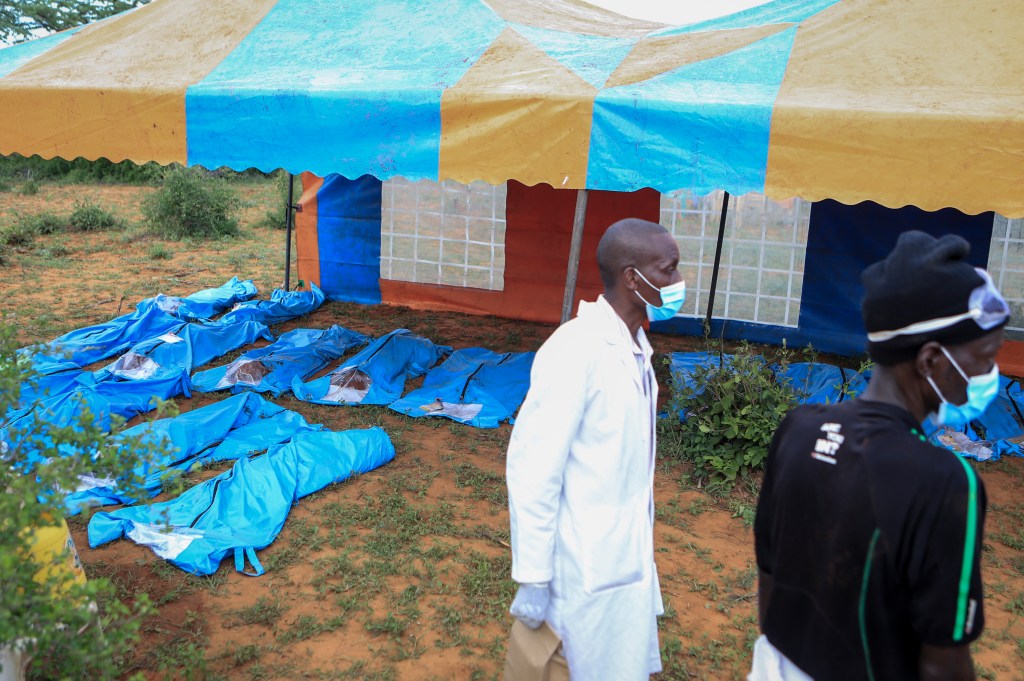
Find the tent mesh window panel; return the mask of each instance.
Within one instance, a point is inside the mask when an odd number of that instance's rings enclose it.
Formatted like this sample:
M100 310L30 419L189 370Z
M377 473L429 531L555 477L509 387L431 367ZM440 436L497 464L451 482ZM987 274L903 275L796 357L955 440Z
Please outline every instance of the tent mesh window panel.
M1008 338L1024 341L1024 219L1009 219L996 214L994 221L992 238L989 257L988 269L996 285L1010 304L1012 312L1010 321L1006 328Z
M713 313L715 317L796 328L798 321L811 202L796 199L777 203L756 192L742 196L730 196L725 235ZM680 270L687 285L687 299L681 315L701 317L705 316L712 275L723 197L723 192L717 191L702 197L683 192L661 195L661 222L674 236L681 251Z
M393 280L494 290L503 290L504 283L506 211L506 184L496 186L480 181L467 185L448 180L439 183L426 180L413 183L399 177L384 181L382 189L381 278Z

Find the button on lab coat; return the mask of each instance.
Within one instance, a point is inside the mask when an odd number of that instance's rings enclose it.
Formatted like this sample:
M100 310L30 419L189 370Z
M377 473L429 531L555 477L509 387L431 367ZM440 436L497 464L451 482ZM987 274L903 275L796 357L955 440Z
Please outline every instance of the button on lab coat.
M642 329L638 331L639 348L622 320L602 296L596 303L581 303L577 317L558 328L537 353L531 373L531 386L512 433L507 460L514 581L522 583L551 583L552 599L546 620L561 639L573 681L646 679L661 668L655 617L664 611L653 556L653 483L655 440L654 427L657 387L650 361L652 351Z

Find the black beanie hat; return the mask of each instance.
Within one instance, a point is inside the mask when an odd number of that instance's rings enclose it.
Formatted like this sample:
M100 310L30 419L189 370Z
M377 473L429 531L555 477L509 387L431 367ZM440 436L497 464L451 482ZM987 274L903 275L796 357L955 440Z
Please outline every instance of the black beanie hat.
M861 277L865 292L862 304L862 315L865 328L868 333L901 329L915 323L967 313L972 291L985 283L984 279L966 259L971 246L964 238L949 234L938 239L919 231L908 231L900 234L896 245L886 258L871 265L862 272ZM966 319L948 327L915 335L900 335L885 341L867 343L867 350L873 361L883 365L900 363L914 358L922 345L932 340L952 345L968 342L993 331L983 329L972 319Z

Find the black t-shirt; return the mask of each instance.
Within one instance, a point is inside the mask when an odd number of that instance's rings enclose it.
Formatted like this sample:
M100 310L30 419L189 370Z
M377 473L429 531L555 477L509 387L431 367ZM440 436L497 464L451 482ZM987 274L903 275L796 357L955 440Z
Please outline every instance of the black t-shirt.
M945 646L965 644L977 638L984 627L980 562L986 499L983 483L965 461L951 452L926 443L911 413L892 405L859 399L835 405L809 405L796 408L781 424L772 443L755 522L756 557L760 570L772 577L773 586L762 628L771 643L814 679L917 679L920 644Z

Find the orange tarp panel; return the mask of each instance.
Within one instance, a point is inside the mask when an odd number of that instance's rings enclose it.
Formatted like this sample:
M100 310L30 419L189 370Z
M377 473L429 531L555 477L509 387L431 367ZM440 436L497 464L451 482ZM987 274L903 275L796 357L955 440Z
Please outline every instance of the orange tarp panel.
M1005 341L997 357L997 361L1001 374L1024 378L1024 341Z
M307 172L301 174L302 188L302 195L298 203L300 210L294 214L297 256L297 265L298 275L300 279L320 285L320 256L318 242L317 195L325 179Z

